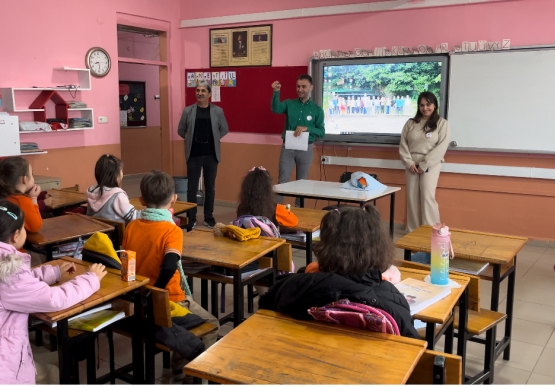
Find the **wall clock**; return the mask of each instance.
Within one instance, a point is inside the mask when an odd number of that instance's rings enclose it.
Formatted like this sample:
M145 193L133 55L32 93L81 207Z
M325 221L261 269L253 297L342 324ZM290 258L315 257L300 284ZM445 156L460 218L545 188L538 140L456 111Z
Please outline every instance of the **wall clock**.
M86 66L90 71L92 76L98 77L102 77L106 76L109 72L111 68L111 60L109 55L107 51L99 47L94 47L87 51L85 62L86 60Z

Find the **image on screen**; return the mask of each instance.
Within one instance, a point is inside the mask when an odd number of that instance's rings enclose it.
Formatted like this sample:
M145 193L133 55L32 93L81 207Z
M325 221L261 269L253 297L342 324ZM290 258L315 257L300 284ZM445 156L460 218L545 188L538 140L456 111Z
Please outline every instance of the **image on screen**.
M354 65L324 65L322 71L322 106L324 110L326 134L352 134L359 133L400 134L405 123L410 117L414 117L417 107L417 96L424 91L429 91L435 94L441 107L442 61L424 61L416 62L410 62L358 64Z

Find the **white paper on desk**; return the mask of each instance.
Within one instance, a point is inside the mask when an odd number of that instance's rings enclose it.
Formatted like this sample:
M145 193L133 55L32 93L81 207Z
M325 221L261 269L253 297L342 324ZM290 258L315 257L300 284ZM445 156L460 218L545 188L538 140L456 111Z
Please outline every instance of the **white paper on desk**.
M293 150L301 150L305 151L308 149L308 145L309 133L307 132L302 132L300 136L296 137L294 135L294 131L285 131L285 148Z

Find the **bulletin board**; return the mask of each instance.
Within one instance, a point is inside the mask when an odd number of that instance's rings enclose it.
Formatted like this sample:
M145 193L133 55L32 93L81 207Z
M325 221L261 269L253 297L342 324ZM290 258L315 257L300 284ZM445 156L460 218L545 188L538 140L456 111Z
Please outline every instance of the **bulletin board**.
M119 102L120 112L126 112L126 126L147 126L145 89L146 89L145 82L135 81L119 81Z
M241 132L267 134L281 134L283 130L285 121L285 115L272 113L271 108L272 91L271 84L276 80L281 83L281 100L298 97L296 91L296 83L298 75L307 74L308 66L289 66L285 67L266 67L199 69L185 69L185 81L188 73L194 72L227 71L234 71L236 75L236 87L220 87L221 102L214 102L215 105L220 106L223 110L231 132ZM196 102L195 87L186 86L186 105L190 105Z

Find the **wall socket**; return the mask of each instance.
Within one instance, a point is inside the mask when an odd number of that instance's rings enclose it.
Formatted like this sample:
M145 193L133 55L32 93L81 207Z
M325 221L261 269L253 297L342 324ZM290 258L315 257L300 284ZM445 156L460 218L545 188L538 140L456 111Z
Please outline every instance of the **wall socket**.
M322 156L321 159L321 164L329 164L330 160L328 156Z
M106 116L98 116L98 123L108 123L108 117Z

